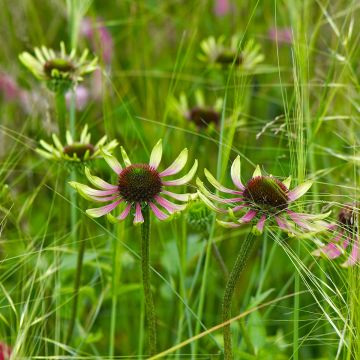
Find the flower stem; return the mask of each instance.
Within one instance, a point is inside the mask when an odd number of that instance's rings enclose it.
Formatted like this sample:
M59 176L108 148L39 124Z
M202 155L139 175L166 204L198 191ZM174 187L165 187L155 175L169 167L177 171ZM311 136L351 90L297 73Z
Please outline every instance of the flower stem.
M60 91L55 93L55 98L56 114L58 122L58 124L60 139L62 142L65 141L66 125L66 113L67 113L66 109L66 105L65 94L63 91Z
M72 311L66 340L66 344L69 344L71 340L74 328L77 315L79 290L81 282L81 277L83 261L84 256L86 247L86 241L82 240L79 245L78 255L77 260L77 265L74 283L74 284Z
M144 294L146 315L147 315L148 332L149 344L149 349L150 355L156 354L156 322L155 309L152 295L151 290L151 283L150 279L151 275L150 264L150 217L149 208L147 205L143 210L144 223L141 226L141 236L142 240L141 247L141 257L142 275Z
M235 290L236 285L243 270L254 246L255 242L255 235L250 231L241 248L232 270L229 276L227 284L225 289L222 307L222 321L225 322L231 318L231 307L233 294ZM230 324L223 327L223 331L224 343L224 360L232 360L233 358L231 340L231 335Z

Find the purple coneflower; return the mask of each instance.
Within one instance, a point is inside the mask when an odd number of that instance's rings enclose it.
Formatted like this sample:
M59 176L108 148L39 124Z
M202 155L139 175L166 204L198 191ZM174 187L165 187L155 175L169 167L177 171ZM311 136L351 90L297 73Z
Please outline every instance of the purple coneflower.
M214 11L215 15L219 17L227 15L230 11L230 4L229 0L215 0Z
M235 219L231 222L217 221L225 227L235 228L247 223L256 222L255 228L251 231L243 242L228 279L224 293L222 308L222 321L227 324L223 327L224 345L224 360L233 360L229 320L231 316L231 304L236 284L245 266L247 260L255 243L256 237L262 233L266 222L275 222L280 229L293 232L295 222L300 228L312 231L318 230L323 224L319 221L329 215L326 214L313 215L293 212L290 208L291 204L305 194L312 185L312 181L307 181L293 189L289 190L291 178L281 181L272 176L262 175L259 165L257 166L253 175L246 185L242 184L240 173L240 157L238 156L234 161L231 167L231 177L236 189L230 189L220 184L205 168L205 175L208 180L218 191L233 196L229 198L223 198L208 191L201 181L197 179L199 189L198 193L200 197L210 208L219 213L228 213ZM213 201L227 207L233 206L227 210L213 204ZM238 212L245 210L245 214L238 216Z
M155 146L152 151L149 164L132 164L123 148L121 149L125 167L121 166L117 159L108 153L103 152L103 156L108 164L118 176L118 184L110 184L101 179L90 174L89 170L86 168L86 175L88 179L97 189L93 189L85 185L75 182L70 183L81 195L88 199L98 202L111 202L107 205L102 207L86 210L87 214L92 217L100 217L109 213L119 206L124 205L124 209L116 219L123 220L134 210L134 224L142 223L144 219L142 214L144 207L148 206L154 214L159 220L165 220L169 216L163 212L163 208L170 214L183 210L186 206L173 203L166 198L167 197L181 201L186 202L191 198L192 194L176 194L165 189L165 187L177 187L188 183L193 177L197 168L197 160L195 160L194 165L188 173L182 177L176 180L166 180L168 176L174 175L181 171L187 162L188 150L184 149L173 163L166 169L162 171L158 170L162 155L162 143L161 139Z
M210 200L220 203L228 207L234 205L233 207L228 209L229 213L235 220L228 222L218 221L222 226L234 228L256 220L256 229L258 233L262 233L266 222L274 220L280 229L290 232L294 230L293 223L306 230L316 230L322 225L321 220L328 216L328 214L323 214L313 215L305 213L297 213L290 209L291 204L305 194L310 188L312 184L311 180L306 181L292 190L289 190L291 177L281 181L270 175L262 175L259 165L256 168L252 177L245 186L240 179L240 157L238 156L234 161L231 168L231 177L236 189L229 189L221 185L205 168L205 175L211 184L219 191L225 193L236 196L232 198L225 199L213 194L205 188L202 182L198 178L197 183L200 190L199 195L207 205L217 212L221 212L226 213L227 211L214 205ZM242 210L246 211L244 215L240 217L236 216Z
M274 27L269 29L268 34L269 38L274 42L280 44L292 44L293 41L293 37L291 28L280 28Z
M358 221L359 211L356 204L347 204L343 206L338 215L338 223L329 225L329 229L334 232L334 236L330 243L321 247L313 252L313 255L318 256L324 255L331 260L336 259L345 254L347 249L351 246L351 251L346 260L341 266L346 267L353 266L360 262L360 251L359 253L360 242L358 234Z
M85 168L86 178L98 189L93 189L85 185L75 182L69 182L83 197L98 202L110 202L110 204L98 208L86 210L87 214L92 217L98 217L108 214L117 207L124 205L121 213L114 219L123 221L133 210L134 216L133 224L141 224L141 260L144 295L148 324L149 350L150 355L154 355L156 351L156 322L155 309L152 295L150 278L151 274L150 263L150 209L159 220L165 220L169 216L162 210L166 210L170 214L183 210L186 205L179 205L169 201L166 197L186 202L192 198L193 194L179 194L168 191L165 187L186 185L194 177L197 167L197 159L188 174L176 180L168 180L167 177L174 175L181 171L187 163L188 152L185 148L173 163L166 169L160 172L158 168L162 157L162 142L160 139L151 152L149 164L139 163L132 165L123 147L121 151L125 166L123 168L116 158L107 153L103 152L103 157L118 177L117 184L111 184L97 177L90 174L89 170Z

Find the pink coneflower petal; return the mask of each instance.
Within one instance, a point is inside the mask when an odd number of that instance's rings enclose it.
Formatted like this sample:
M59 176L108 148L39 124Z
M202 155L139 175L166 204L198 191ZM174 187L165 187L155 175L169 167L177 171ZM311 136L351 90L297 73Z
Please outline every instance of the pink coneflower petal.
M287 221L279 216L275 216L275 220L280 228L283 230L287 231L291 229Z
M162 140L159 140L152 150L150 157L149 166L154 169L156 170L158 167L161 161L162 155Z
M143 217L140 203L136 203L135 210L135 215L133 223L136 224L142 223L144 222L144 218Z
M239 220L240 223L247 223L251 221L257 214L257 211L252 209L250 210L241 218Z
M163 189L161 193L169 196L177 200L186 202L190 200L190 199L194 197L194 194L189 194L191 193L185 194L177 194Z
M96 187L102 190L113 190L118 188L118 186L117 185L113 185L108 183L102 179L96 176L92 175L87 167L85 167L85 174L90 183Z
M236 228L241 226L241 224L240 223L228 222L217 220L216 220L218 224L226 228Z
M206 169L204 171L205 175L208 180L216 189L225 193L236 194L243 194L243 191L232 190L232 189L227 188L217 181L210 172Z
M221 213L226 213L229 211L222 209L221 209L217 207L203 194L199 191L197 193L199 197L204 203L208 208L216 212Z
M155 216L160 220L164 220L168 218L168 215L167 215L163 212L154 204L150 202L148 204L152 210Z
M76 182L72 182L74 181L68 183L78 191L86 195L90 196L101 197L115 194L118 191L117 188L115 188L108 190L101 190L93 189L86 185Z
M117 218L118 219L122 221L123 220L127 217L131 209L131 206L133 205L129 204L128 204L122 212Z
M240 204L242 205L238 205L232 208L231 210L234 212L236 212L242 210L243 208L249 206L246 204Z
M166 169L159 174L161 176L159 177L164 177L176 174L183 169L187 161L188 155L188 150L185 148L179 155L171 165Z
M266 219L266 215L262 215L256 226L256 229L261 233L263 232L264 226Z
M356 237L354 242L350 256L348 258L342 265L344 267L352 266L356 264L356 263L360 261L359 244L359 237Z
M122 167L118 161L115 157L109 154L102 151L102 155L104 159L107 163L118 176L121 173L122 169Z
M311 230L309 223L305 222L304 223L304 219L296 213L292 211L288 210L286 211L290 218L299 226L307 230Z
M231 167L231 177L233 182L235 186L241 190L244 190L245 188L241 181L241 167L240 156L237 156L237 157L234 161Z
M335 259L342 255L342 251L340 249L336 244L332 243L330 243L323 247L314 251L313 254L315 256L321 256L321 254L327 255L326 256L330 259Z
M91 199L97 202L106 202L115 200L119 198L119 195L114 195L116 196L102 197L91 196Z
M99 208L95 208L86 210L86 212L89 216L97 218L102 216L105 215L110 212L124 200L121 199L115 202Z
M162 183L163 185L168 186L178 186L186 184L193 178L196 172L198 164L198 162L196 159L193 166L187 174L180 178L176 180L164 181Z
M157 195L156 197L155 195L155 200L156 200L158 204L165 208L165 209L169 211L169 213L173 213L179 211L184 210L186 206L182 205L178 205L171 202Z
M288 192L288 197L290 202L294 201L301 197L302 196L309 190L313 183L313 181L309 180L307 181L306 181L292 190Z

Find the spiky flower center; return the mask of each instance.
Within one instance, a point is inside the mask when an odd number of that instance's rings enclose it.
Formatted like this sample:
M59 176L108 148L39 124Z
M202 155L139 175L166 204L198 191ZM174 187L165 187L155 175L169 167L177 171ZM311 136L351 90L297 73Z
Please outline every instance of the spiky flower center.
M255 205L264 210L275 212L286 209L288 205L288 190L286 186L281 182L275 178L270 176L258 176L251 179L246 186L243 194L245 199L251 204Z
M234 65L241 65L243 61L243 58L241 54L233 51L227 50L223 50L225 51L220 52L216 58L216 62L223 65L230 65L234 63L236 64Z
M131 203L138 202L148 202L153 201L154 197L160 193L162 188L162 184L160 176L158 172L146 164L134 164L123 169L119 176L118 189L121 196L127 201Z
M338 219L341 224L341 225L350 230L355 230L355 232L357 228L356 219L356 208L351 205L345 205L341 210L338 215Z
M84 160L87 151L90 156L95 152L94 146L91 144L87 144L75 143L70 145L65 146L63 150L64 154L65 154L71 157L76 157L81 160Z
M218 112L211 108L201 107L197 106L192 108L189 112L189 120L193 121L198 127L205 127L209 125L210 123L217 124L220 122L220 115Z
M73 72L75 68L73 64L69 61L65 59L58 58L56 59L48 60L44 65L44 71L46 75L50 78L62 76L65 74L68 74Z

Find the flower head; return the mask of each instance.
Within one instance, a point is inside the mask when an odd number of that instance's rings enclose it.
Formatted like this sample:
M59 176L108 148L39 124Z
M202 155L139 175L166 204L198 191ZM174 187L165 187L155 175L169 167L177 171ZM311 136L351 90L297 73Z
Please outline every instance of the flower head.
M40 144L42 148L37 148L35 151L45 158L60 161L64 161L72 163L84 163L100 157L100 153L101 149L110 153L118 144L116 140L107 143L107 136L102 137L95 145L91 141L91 135L88 131L88 126L85 125L82 131L79 141L74 140L69 131L66 132L66 145L62 144L56 134L52 134L53 143L54 145L49 144L43 140L40 140Z
M198 129L205 129L211 127L216 127L219 125L221 118L221 112L223 104L223 99L217 98L213 105L206 105L204 95L200 89L195 92L195 101L193 106L190 105L185 93L181 93L179 100L174 99L172 103L173 107L175 113L181 117L186 119L194 125Z
M188 150L184 149L172 164L166 169L160 172L158 168L160 164L162 156L162 144L161 139L153 149L148 164L140 163L132 164L128 156L123 148L121 148L122 155L125 166L124 168L115 157L104 151L102 153L105 160L117 175L118 179L116 184L111 184L95 176L91 175L89 170L86 168L85 173L90 183L98 189L91 188L86 185L75 182L70 183L82 196L89 200L97 202L110 202L110 204L97 208L87 210L87 214L92 217L99 217L108 214L117 207L122 206L122 212L114 219L123 220L133 211L134 213L134 224L143 223L142 209L148 205L156 217L161 220L167 219L169 215L162 211L165 209L170 215L183 210L186 206L173 203L166 198L167 197L183 202L190 200L195 194L179 194L168 191L165 187L179 186L187 184L193 177L197 169L197 159L188 173L182 177L176 180L166 180L167 177L176 174L182 170L186 164L188 155Z
M194 199L194 201L191 201L188 206L186 212L186 218L189 225L196 230L201 231L208 231L213 217L213 213L210 210L202 201L198 199Z
M341 209L338 215L338 222L329 226L329 229L333 231L334 236L330 242L326 245L322 246L313 252L313 255L318 256L323 255L330 259L336 259L347 254L347 250L351 248L351 251L346 260L341 265L345 267L352 266L360 262L360 242L358 234L358 220L359 212L357 204L346 204Z
M223 67L228 67L233 65L249 71L264 60L264 56L260 51L260 45L253 40L250 40L242 47L242 39L237 35L233 35L229 45L225 45L225 37L221 37L216 40L214 37L210 37L202 41L200 45L203 52L199 57L203 61L215 65Z
M298 199L306 193L312 185L312 181L307 181L291 190L289 189L291 180L290 176L283 182L270 175L262 175L259 165L257 166L251 179L244 185L241 180L240 173L240 157L238 156L234 161L231 168L231 177L236 189L231 189L227 188L221 184L205 169L205 175L209 182L219 191L234 196L231 198L223 198L210 192L198 178L197 182L199 189L199 195L208 206L215 211L221 213L228 213L234 220L229 222L217 221L222 225L226 227L234 228L256 220L255 232L262 233L266 222L275 222L279 228L290 233L294 232L294 224L298 225L300 228L312 231L320 229L323 224L321 220L328 216L330 213L314 215L303 213L297 213L290 209L293 202ZM211 200L220 204L225 205L227 210L215 205ZM244 210L246 214L237 215Z
M88 53L88 49L84 50L80 58L76 58L76 52L74 49L67 55L64 42L60 42L60 52L56 53L55 51L44 46L34 49L35 57L27 52L24 52L19 55L20 60L38 79L46 82L49 89L55 92L65 92L79 82L83 80L83 75L93 72L96 68L97 58L93 58L91 61L87 61Z

